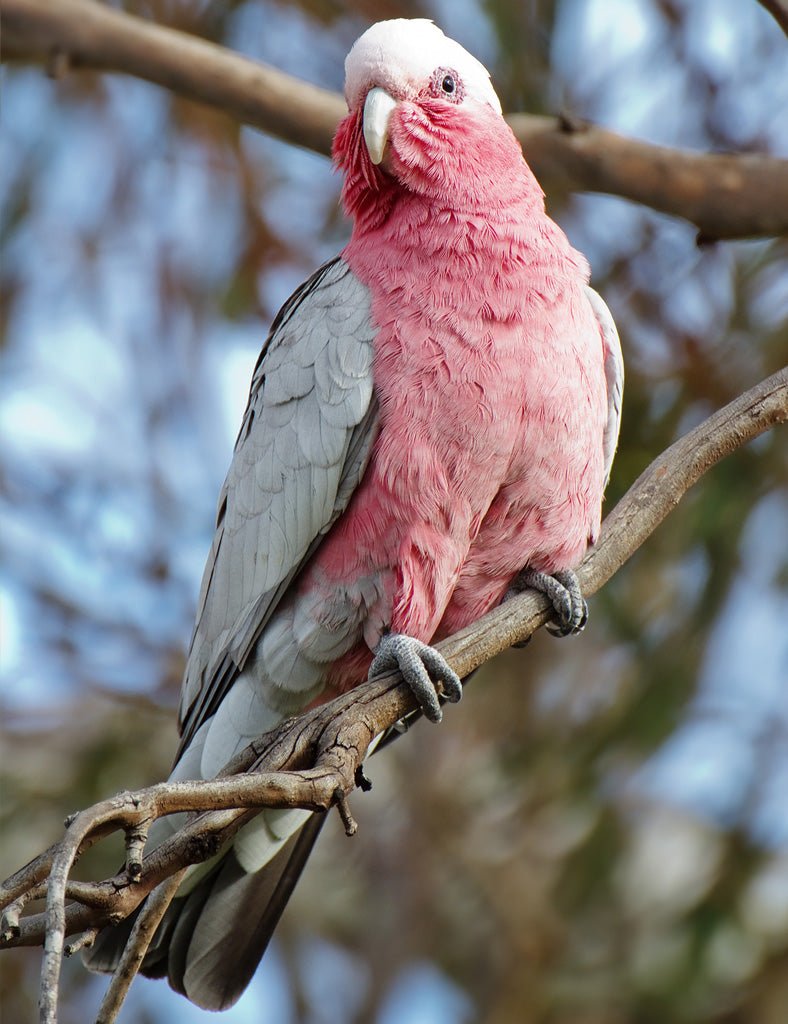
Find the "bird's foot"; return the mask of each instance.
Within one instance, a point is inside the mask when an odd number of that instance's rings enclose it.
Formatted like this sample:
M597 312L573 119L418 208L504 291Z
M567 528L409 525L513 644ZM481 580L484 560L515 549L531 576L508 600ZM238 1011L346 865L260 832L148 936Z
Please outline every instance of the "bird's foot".
M462 682L439 652L430 646L410 636L394 633L387 633L380 639L369 672L370 677L392 670L397 669L414 694L424 715L431 721L437 723L443 718L439 698L442 697L453 703L459 701L462 695Z
M553 606L556 618L545 627L552 635L560 637L578 634L584 629L588 618L588 610L576 574L570 570L560 571L551 575L526 568L518 576L515 586L518 591L528 588L534 589L546 595Z

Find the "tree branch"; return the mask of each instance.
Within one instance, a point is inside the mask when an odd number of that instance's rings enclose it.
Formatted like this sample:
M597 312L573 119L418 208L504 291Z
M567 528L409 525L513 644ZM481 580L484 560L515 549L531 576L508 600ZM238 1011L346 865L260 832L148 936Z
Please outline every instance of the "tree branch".
M81 67L131 74L169 89L178 95L219 108L237 120L323 154L329 154L335 126L346 109L341 96L293 78L287 74L180 31L153 24L90 0L3 0L4 57L43 61L55 72ZM777 235L788 233L788 161L767 155L746 154L732 155L704 154L657 146L626 138L589 124L572 124L558 118L511 114L508 119L522 145L530 165L545 186L618 195L693 222L704 240Z
M759 3L770 13L786 35L788 35L788 2L785 0L759 0Z
M353 822L346 803L371 740L416 708L411 691L392 674L367 682L332 702L286 722L239 753L215 781L164 783L133 793L123 793L78 814L68 822L65 838L6 881L0 889L0 907L6 908L0 944L7 946L46 944L42 974L42 1021L55 1022L58 979L64 936L124 919L161 883L170 878L137 930L138 934L101 1011L101 1021L112 1021L144 954L146 944L178 883L172 877L189 865L209 859L260 808L302 807L314 810L340 805L345 823ZM788 366L718 411L660 455L643 473L606 520L600 539L584 560L578 572L586 594L593 594L623 565L709 468L751 439L788 419ZM437 646L463 678L494 655L529 637L549 616L546 598L531 591L511 600ZM87 845L114 829L127 832L127 849L138 859L140 838L154 818L181 811L200 812L131 871L99 883L68 882L71 865ZM19 915L27 899L39 896L47 882L48 911L20 919ZM66 898L77 901L66 907Z
M146 904L133 926L128 942L103 999L96 1018L96 1024L113 1024L133 981L140 969L150 943L187 870L182 868L157 887Z

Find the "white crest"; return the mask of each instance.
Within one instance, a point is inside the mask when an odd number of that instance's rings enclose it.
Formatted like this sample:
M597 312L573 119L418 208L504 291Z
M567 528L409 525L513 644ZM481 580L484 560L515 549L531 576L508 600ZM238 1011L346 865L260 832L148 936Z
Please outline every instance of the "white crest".
M450 68L457 72L463 82L465 96L487 104L500 113L502 108L485 67L454 40L449 38L431 21L424 19L394 19L373 24L356 42L345 60L345 94L349 109L356 109L371 87L381 87L398 99L412 99L421 91L437 68Z

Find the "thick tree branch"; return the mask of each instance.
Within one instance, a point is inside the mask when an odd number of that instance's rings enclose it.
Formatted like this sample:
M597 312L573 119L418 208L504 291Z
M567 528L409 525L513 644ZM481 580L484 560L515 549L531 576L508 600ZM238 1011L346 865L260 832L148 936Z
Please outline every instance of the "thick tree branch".
M218 779L205 782L163 783L135 793L122 793L70 819L64 839L7 880L0 890L0 907L4 907L3 946L46 944L42 972L42 1021L55 1021L58 979L64 936L126 918L152 890L167 880L142 921L101 1012L102 1023L113 1020L160 914L177 886L176 872L210 857L261 807L303 807L315 810L341 805L344 820L351 821L345 798L351 792L372 738L415 709L411 691L390 675L366 683L334 701L288 722L251 744L232 761ZM607 518L599 541L578 570L586 594L594 593L630 558L694 483L715 463L774 425L788 421L788 366L730 403L670 447L649 466ZM531 635L548 617L547 601L540 595L526 593L510 601L438 646L460 676L465 676L489 658ZM181 811L199 811L180 831L146 857L137 868L100 883L68 882L71 866L84 847L114 829L127 832L127 859L138 859L140 840L155 817ZM26 900L41 896L46 881L47 912L19 919Z
M700 242L756 236L779 236L788 232L788 161L762 154L707 154L659 146L627 138L589 123L564 125L553 118L512 113L507 118L522 145L527 158L543 185L579 191L613 194L687 220L698 228Z
M180 95L218 108L242 122L321 153L329 154L335 125L346 109L341 97L185 33L153 24L90 0L3 0L3 38L5 57L45 61L54 70L83 67L125 73L151 81ZM595 126L571 124L555 118L513 114L508 118L536 175L546 187L616 194L695 223L704 240L777 235L788 233L788 162L765 154L715 155L665 148L625 138Z

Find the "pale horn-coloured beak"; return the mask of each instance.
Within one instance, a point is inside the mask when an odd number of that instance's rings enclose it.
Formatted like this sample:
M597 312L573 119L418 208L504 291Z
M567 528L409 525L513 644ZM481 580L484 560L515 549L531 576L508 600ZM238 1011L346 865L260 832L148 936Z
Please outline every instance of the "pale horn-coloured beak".
M383 161L385 149L388 141L388 128L391 115L396 106L396 101L383 88L375 87L368 92L364 105L363 124L363 132L365 141L372 163L378 165Z

